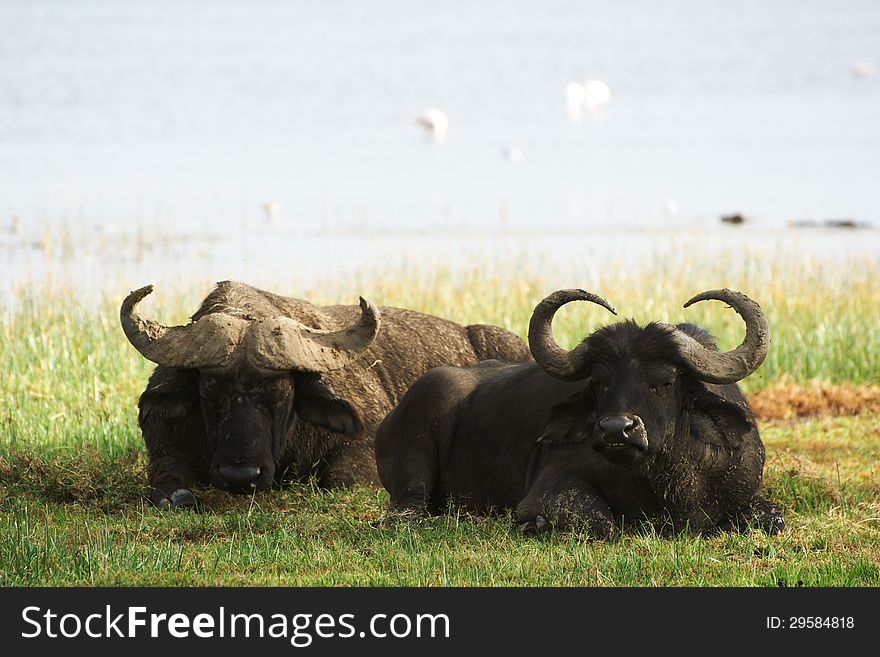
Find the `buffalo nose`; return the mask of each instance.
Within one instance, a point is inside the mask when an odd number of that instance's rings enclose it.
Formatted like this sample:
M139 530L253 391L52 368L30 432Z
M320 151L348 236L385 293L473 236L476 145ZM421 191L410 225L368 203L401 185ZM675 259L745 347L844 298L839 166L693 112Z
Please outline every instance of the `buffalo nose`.
M230 489L246 489L253 486L259 478L261 474L261 468L255 467L227 466L222 466L218 468L218 473L227 484Z
M611 416L600 419L599 426L605 435L624 435L635 427L635 423L633 419L627 416Z

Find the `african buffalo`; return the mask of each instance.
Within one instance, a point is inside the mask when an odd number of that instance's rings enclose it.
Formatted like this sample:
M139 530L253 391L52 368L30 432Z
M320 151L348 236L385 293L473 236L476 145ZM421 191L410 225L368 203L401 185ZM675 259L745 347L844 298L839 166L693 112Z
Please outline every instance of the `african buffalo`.
M284 478L315 477L320 486L332 487L357 483L378 484L372 441L376 426L418 377L431 368L446 364L466 366L485 358L520 361L531 358L524 342L511 332L489 325L461 326L445 319L388 306L380 310L362 298L359 306L340 305L320 307L298 299L283 297L239 282L219 282L186 326L166 327L140 315L135 307L154 289L150 285L130 293L120 307L121 324L129 341L144 357L158 364L139 400L139 422L149 455L148 475L152 502L158 506L195 506L196 500L190 489L194 482L207 482L234 493L264 489Z
M759 305L740 293L724 289L701 293L684 305L712 298L728 303L745 319L745 341L732 352L720 353L711 335L694 325L653 323L642 327L628 320L598 329L570 352L558 346L552 336L551 321L558 308L573 300L592 301L617 314L603 298L581 290L561 290L550 295L536 307L530 321L529 344L536 363L510 364L488 361L467 368L439 367L421 377L377 429L375 444L379 476L390 494L392 510L422 514L440 512L451 502L478 513L513 508L524 532L583 527L594 537L607 538L615 527L649 521L663 532L685 530L701 533L743 527L755 520L772 534L784 528L782 512L759 493L765 454L751 410L735 382L755 371L765 358L769 344L769 328Z

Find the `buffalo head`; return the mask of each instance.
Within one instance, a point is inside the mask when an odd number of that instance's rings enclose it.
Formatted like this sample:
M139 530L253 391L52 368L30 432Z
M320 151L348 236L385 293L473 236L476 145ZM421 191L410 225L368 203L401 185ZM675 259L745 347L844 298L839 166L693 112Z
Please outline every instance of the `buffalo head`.
M153 290L152 285L131 292L121 305L120 316L122 327L129 341L144 357L162 366L199 371L199 392L202 417L211 458L209 468L212 484L232 492L248 492L269 487L273 482L282 444L296 416L321 427L352 437L363 432L363 421L358 410L336 394L320 374L343 368L371 345L379 329L379 310L365 299L360 299L361 316L353 326L333 331L324 331L306 326L287 316L251 317L237 311L215 310L184 326L167 327L137 312L137 304Z
M769 346L769 327L758 304L740 293L725 289L704 292L687 301L685 307L702 300L714 299L726 302L742 316L747 327L744 342L732 352L719 352L710 334L690 324L670 325L656 322L642 327L629 320L598 329L570 352L558 346L552 335L552 317L561 306L573 300L589 300L615 312L603 298L581 290L561 290L550 295L535 308L529 328L529 344L535 360L550 376L567 381L585 381L585 387L553 409L542 439L551 442L592 441L593 447L612 463L629 463L661 450L668 436L684 423L683 431L702 441L728 446L751 428L753 421L747 407L717 384L732 384L754 372L763 361Z

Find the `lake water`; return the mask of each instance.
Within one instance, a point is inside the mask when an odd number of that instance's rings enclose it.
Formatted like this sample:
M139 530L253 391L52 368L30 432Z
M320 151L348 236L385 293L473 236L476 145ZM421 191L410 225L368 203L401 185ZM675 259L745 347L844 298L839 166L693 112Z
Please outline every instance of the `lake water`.
M772 245L795 243L798 250L880 256L877 229L836 234L787 228L790 221L847 219L880 225L880 76L853 73L860 61L880 68L880 3L875 1L613 2L294 2L279 0L248 2L4 0L0 3L0 275L4 292L63 270L74 286L106 286L122 279L267 278L266 271L295 270L304 277L370 264L465 257L475 248L526 259L539 252L583 257L585 243L596 265L637 238L639 249L699 233L717 246L738 240ZM587 79L605 80L613 99L601 112L575 124L566 113L564 88ZM442 145L428 141L414 119L425 107L440 107L449 117L448 139ZM719 227L719 216L739 212L750 219L740 228ZM520 161L507 157L512 146L523 154Z

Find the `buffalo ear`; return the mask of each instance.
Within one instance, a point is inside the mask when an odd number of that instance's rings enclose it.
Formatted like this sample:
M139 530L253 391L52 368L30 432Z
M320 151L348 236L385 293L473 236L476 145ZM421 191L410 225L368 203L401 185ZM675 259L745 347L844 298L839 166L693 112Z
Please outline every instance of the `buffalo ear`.
M568 444L582 441L591 435L596 420L595 403L595 397L589 385L551 408L549 420L537 441L548 444Z
M734 447L740 444L744 436L756 428L754 417L745 401L739 403L728 400L708 389L705 384L700 383L692 393L686 393L690 399L689 408L689 416L690 434L694 440L719 447Z
M364 424L360 413L351 403L339 397L329 384L321 380L320 375L295 375L295 385L294 404L296 412L303 420L336 433L340 433L348 437L358 437L364 432Z

